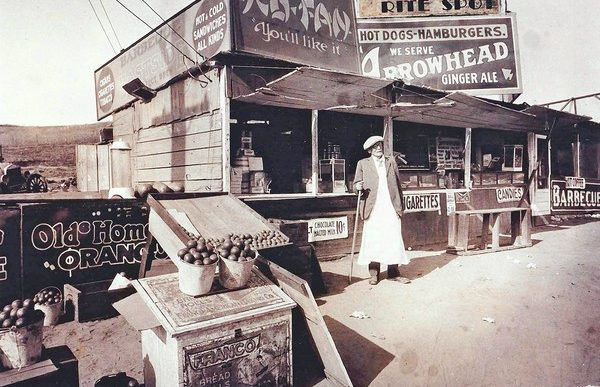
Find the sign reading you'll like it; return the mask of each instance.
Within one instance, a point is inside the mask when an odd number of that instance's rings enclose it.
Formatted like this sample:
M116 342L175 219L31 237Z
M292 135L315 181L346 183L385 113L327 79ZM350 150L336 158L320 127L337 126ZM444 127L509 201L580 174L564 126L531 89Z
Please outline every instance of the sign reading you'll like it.
M474 15L499 14L501 9L500 0L397 0L393 1L373 0L359 0L359 17L407 17L440 16Z

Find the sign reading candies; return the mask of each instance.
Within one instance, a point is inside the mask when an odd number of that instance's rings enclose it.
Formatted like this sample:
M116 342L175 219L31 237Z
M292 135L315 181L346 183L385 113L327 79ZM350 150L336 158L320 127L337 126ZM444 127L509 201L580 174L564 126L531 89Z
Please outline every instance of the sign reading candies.
M113 73L109 67L104 67L101 72L96 86L98 103L101 110L104 112L110 111L113 103L115 92L115 83Z
M226 1L222 0L216 1L205 1L201 3L194 20L193 39L195 49L206 58L210 58L219 51L221 44L224 40L226 35L228 21Z

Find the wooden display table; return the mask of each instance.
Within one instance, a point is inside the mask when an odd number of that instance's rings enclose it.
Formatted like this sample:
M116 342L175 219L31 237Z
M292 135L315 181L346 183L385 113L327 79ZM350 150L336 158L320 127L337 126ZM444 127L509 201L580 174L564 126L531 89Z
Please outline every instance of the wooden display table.
M485 253L531 246L530 217L530 208L510 207L508 208L482 209L470 210L461 210L451 214L449 220L448 247L447 252L462 255ZM470 217L474 215L478 215L482 216L482 229L480 242L476 248L470 250L468 245ZM506 213L510 214L511 220L511 241L510 245L500 246L500 216ZM488 233L491 225L491 245L488 247Z
M179 292L177 273L142 279L133 282L138 294L160 324L152 328L141 330L142 351L144 362L144 380L146 386L194 386L215 385L219 386L258 385L292 385L291 309L296 305L285 293L254 268L253 274L245 288L230 291L224 290L197 297L189 296Z

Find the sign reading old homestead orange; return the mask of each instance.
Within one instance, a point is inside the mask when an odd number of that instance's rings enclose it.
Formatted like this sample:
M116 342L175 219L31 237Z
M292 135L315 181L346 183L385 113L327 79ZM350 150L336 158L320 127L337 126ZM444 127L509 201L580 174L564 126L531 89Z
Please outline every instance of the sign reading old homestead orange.
M358 17L412 17L435 16L479 15L490 15L499 14L501 9L501 0L397 0L393 1L371 0L358 0L359 8Z

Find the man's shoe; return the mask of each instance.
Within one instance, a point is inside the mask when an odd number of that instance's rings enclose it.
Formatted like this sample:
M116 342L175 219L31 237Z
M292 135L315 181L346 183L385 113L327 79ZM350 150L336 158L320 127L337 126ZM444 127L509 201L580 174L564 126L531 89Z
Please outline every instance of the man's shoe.
M388 278L388 280L401 283L403 284L407 284L411 283L411 280L408 278L399 276L395 276L397 277Z
M393 265L388 265L387 271L387 275L388 279L394 278L395 277L399 277L400 275L399 269L397 264L391 264Z

